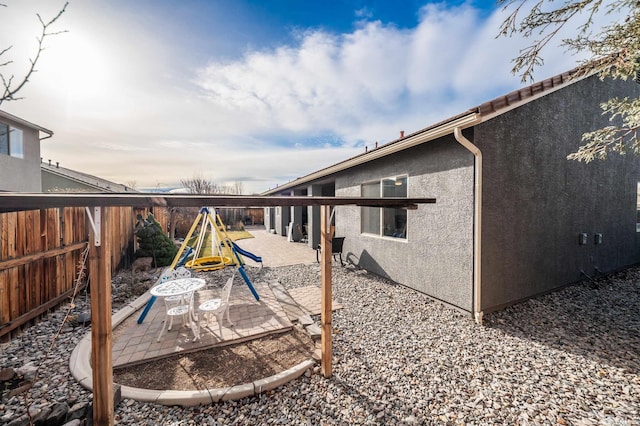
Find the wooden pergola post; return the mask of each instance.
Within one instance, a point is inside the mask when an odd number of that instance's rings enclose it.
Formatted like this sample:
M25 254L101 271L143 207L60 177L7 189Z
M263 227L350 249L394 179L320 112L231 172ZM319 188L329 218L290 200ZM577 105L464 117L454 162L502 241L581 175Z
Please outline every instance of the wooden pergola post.
M110 426L114 424L114 408L112 358L112 330L111 313L112 309L111 292L111 220L110 207L95 207L94 216L90 218L93 226L90 236L90 264L90 281L92 364L93 392L93 421L96 426Z
M112 360L111 297L111 231L115 224L110 207L127 206L146 209L150 206L175 207L193 207L211 205L226 207L321 206L321 240L322 250L321 273L322 284L321 323L321 348L322 354L321 363L323 375L328 378L332 375L332 286L331 270L332 254L331 240L333 236L330 221L331 207L350 205L372 207L386 207L416 209L418 204L437 203L435 198L376 197L372 198L357 197L291 196L224 196L214 195L139 193L131 194L103 193L99 194L85 193L64 194L60 193L0 193L0 213L62 207L87 207L92 223L90 262L91 307L92 315L92 357L94 407L93 411L94 425L114 425L114 406ZM100 217L100 225L94 227L93 217Z
M320 212L321 232L321 367L324 378L329 378L332 374L332 276L331 272L332 246L332 229L330 222L331 206L323 205Z

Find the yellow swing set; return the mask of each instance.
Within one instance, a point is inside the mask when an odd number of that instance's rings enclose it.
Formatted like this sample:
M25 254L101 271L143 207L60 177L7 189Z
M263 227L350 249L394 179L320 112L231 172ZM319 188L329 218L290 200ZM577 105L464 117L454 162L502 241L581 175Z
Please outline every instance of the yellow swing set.
M195 271L209 271L218 270L228 266L242 266L244 263L240 257L234 254L231 240L226 231L226 227L219 216L213 208L211 212L208 208L202 207L191 228L184 240L170 268L174 269L193 238L194 233L200 224L200 227L191 259L186 262L184 266ZM210 250L206 253L207 245Z

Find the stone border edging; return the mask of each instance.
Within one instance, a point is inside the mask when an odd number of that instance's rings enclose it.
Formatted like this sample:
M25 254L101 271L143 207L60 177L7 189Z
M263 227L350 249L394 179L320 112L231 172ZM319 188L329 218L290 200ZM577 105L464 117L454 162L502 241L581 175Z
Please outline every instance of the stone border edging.
M121 386L121 392L122 398L132 399L143 402L151 402L168 406L179 405L183 407L214 403L219 401L236 400L266 392L291 381L299 377L316 364L315 360L309 359L280 373L249 383L226 388L216 388L201 390L178 391L174 390L154 390L125 386ZM69 367L72 375L78 383L89 391L93 391L92 368L90 364L91 346L91 331L81 339L72 352L69 362ZM145 305L152 296L148 291L112 316L112 328L114 328Z

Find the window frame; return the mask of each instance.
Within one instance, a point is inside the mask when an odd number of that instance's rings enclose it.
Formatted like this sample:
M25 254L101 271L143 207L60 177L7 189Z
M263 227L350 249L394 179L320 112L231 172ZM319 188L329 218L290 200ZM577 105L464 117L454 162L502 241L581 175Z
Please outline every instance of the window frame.
M363 235L404 242L408 241L408 219L407 210L403 209L404 213L404 228L401 236L385 235L385 226L390 211L399 210L395 208L377 207L366 207L362 206L360 210L360 234ZM399 174L399 175L383 177L379 179L375 180L366 181L360 184L360 191L361 197L367 197L368 191L364 190L365 186L369 186L378 185L378 193L377 197L384 198L391 197L383 195L385 192L384 181L393 181L404 180L404 185L406 189L404 197L409 197L409 187L408 189L409 178L409 174ZM365 217L375 216L370 213L375 210L378 222L377 232L370 232L372 229L365 229Z
M20 159L24 159L24 132L21 128L17 128L6 122L0 121L0 127L6 128L6 149L0 150L0 155L4 155ZM13 133L14 137L11 137Z

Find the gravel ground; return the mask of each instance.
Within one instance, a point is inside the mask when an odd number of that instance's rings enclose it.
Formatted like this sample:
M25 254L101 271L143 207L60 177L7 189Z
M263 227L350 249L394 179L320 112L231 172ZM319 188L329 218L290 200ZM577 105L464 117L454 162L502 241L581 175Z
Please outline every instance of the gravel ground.
M236 401L185 409L124 400L115 409L116 424L135 425L301 424L306 425L360 424L495 424L624 425L640 424L640 268L634 268L598 281L570 287L562 291L534 299L485 317L485 327L477 326L471 318L431 300L423 295L351 267L333 269L334 295L345 307L334 313L334 377L323 379L319 369L267 394ZM72 348L88 329L67 327L40 372L39 379L28 396L33 407L64 400L72 404L89 402L92 396L73 381L68 371L68 358ZM63 315L58 311L1 350L0 363L3 367L19 367L30 361L40 362ZM256 279L279 279L287 288L319 284L320 269L317 265L251 269L248 274ZM24 399L15 397L0 404L0 423L7 422L25 413Z

